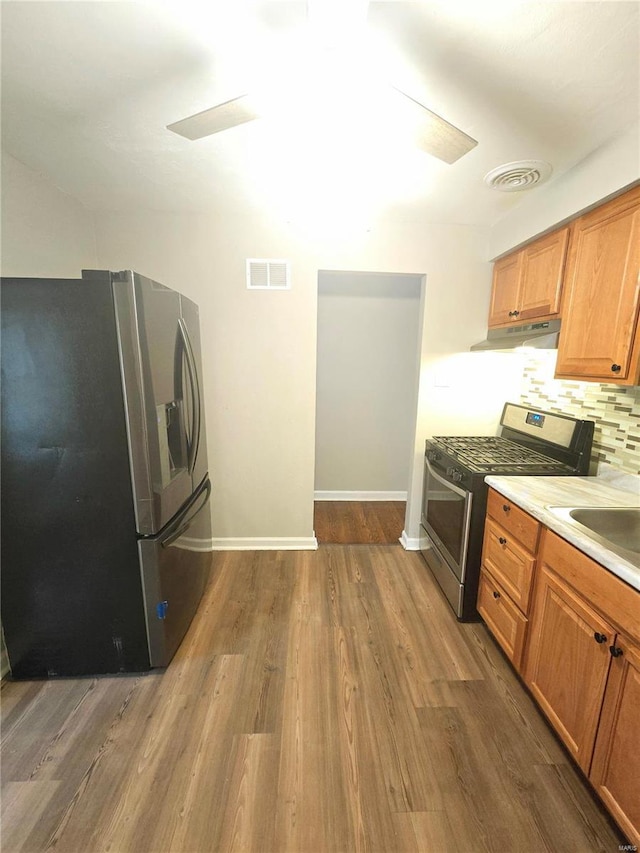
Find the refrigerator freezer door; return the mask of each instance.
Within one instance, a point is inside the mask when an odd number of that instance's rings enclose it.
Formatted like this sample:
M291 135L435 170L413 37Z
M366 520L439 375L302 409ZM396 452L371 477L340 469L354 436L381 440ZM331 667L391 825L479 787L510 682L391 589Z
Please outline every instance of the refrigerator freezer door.
M161 530L190 498L195 487L189 461L189 422L181 379L186 355L181 327L180 294L136 273L128 271L111 274L118 331L122 380L124 388L132 480L136 512L136 524L139 535L154 534Z
M190 625L207 583L211 562L211 551L197 549L207 547L212 533L208 503L211 488L208 477L199 487L192 499L157 537L138 540L149 645L150 662L153 667L163 667L169 664Z

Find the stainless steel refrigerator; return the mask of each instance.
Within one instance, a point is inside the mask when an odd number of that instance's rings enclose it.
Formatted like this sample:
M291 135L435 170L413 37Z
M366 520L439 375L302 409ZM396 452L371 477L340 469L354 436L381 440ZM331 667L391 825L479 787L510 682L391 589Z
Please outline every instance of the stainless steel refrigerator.
M189 627L207 581L211 558L209 500L211 489L207 464L198 306L181 294L134 272L83 271L80 279L3 278L1 286L2 336L2 463L1 474L2 622L13 678L27 678L132 672L167 666Z

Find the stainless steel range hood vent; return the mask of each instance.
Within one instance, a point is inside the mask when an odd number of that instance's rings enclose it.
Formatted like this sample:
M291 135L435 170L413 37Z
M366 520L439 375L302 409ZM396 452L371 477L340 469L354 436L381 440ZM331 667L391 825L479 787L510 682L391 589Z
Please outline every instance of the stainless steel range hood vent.
M489 329L487 339L471 346L470 351L495 350L509 350L524 346L536 348L557 349L561 321L559 319L545 322L535 323L499 329Z

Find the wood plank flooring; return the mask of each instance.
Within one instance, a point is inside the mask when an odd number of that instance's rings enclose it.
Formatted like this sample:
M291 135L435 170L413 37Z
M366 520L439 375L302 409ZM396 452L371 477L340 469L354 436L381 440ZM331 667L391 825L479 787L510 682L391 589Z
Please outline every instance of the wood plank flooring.
M417 554L395 546L323 546L316 552L216 552L211 583L185 641L167 671L142 676L5 683L2 690L2 853L53 851L60 853L209 853L216 851L343 853L370 851L413 853L511 853L615 852L623 840L599 807L481 624L458 624Z
M317 541L321 544L397 544L404 528L406 501L316 501L314 505L314 528Z

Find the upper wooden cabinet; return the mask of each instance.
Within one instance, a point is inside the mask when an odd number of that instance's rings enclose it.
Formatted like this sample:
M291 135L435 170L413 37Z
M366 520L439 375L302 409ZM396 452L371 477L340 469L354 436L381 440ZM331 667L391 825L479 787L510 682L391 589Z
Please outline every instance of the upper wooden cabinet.
M493 284L489 320L490 328L555 318L559 316L563 275L569 238L569 227L564 227L497 261L494 266Z
M640 186L574 221L566 269L562 310L562 329L560 335L556 374L557 378L572 378L628 385L636 385L640 377Z

